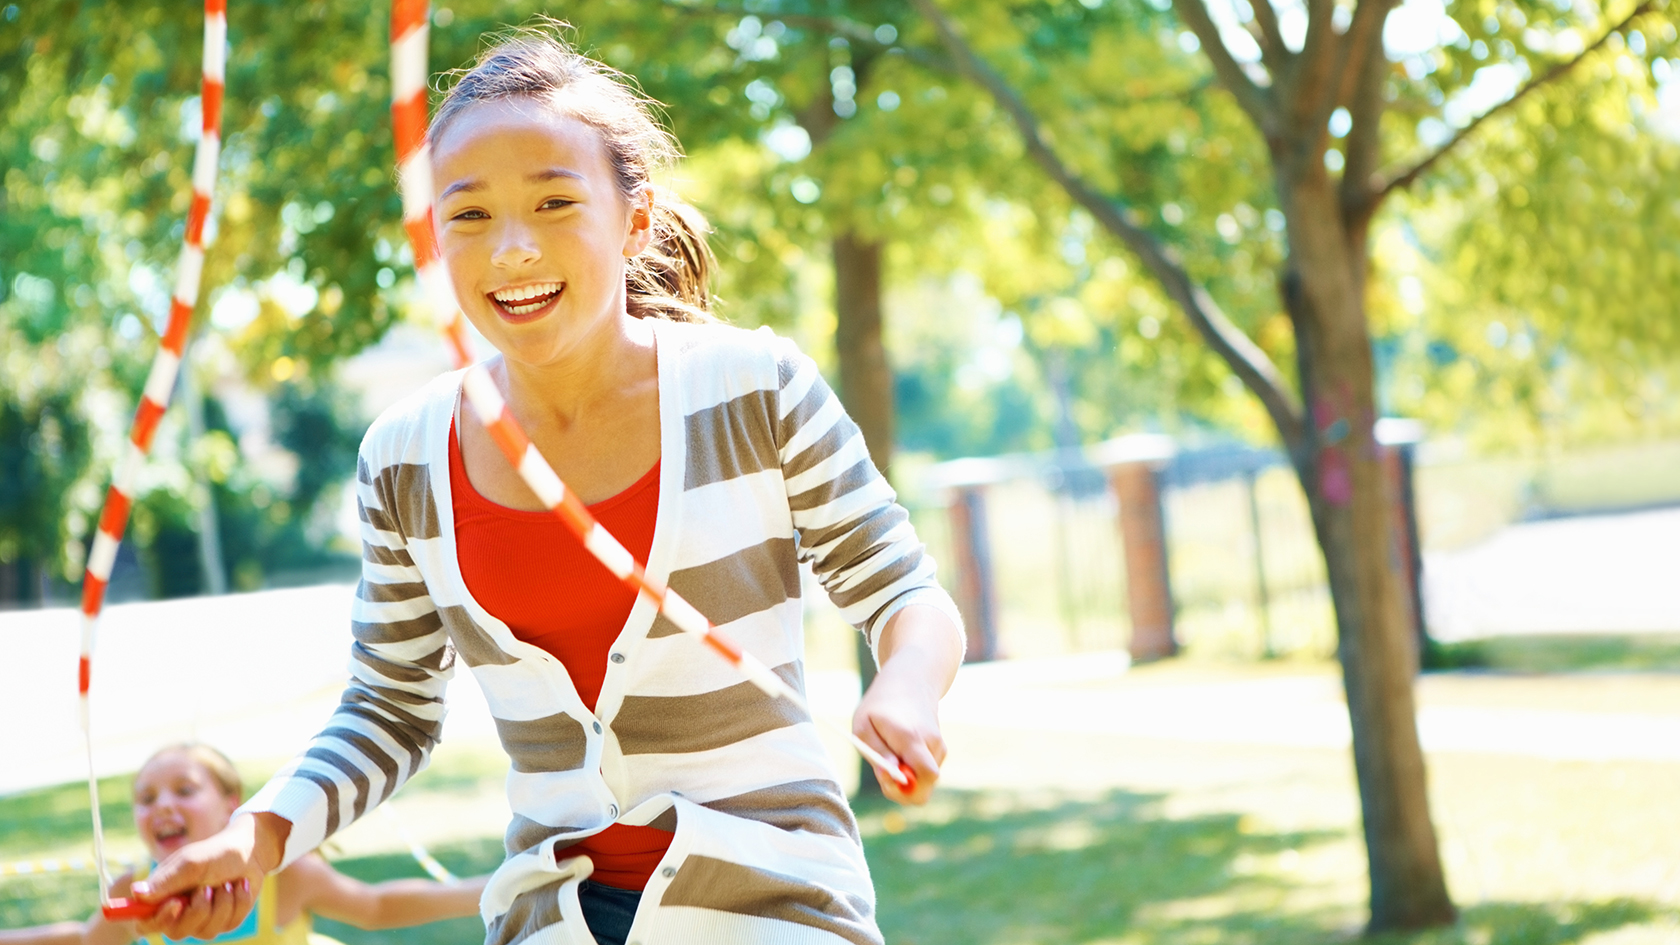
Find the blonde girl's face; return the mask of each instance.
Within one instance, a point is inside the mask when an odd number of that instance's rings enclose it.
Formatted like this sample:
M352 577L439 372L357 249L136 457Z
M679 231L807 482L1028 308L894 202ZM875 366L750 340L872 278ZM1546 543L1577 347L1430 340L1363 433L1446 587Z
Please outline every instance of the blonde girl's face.
M529 364L548 364L586 351L602 329L625 317L625 261L648 245L650 216L647 197L633 203L623 197L600 134L592 127L533 97L475 103L456 116L432 143L435 205L440 247L464 314L505 357Z
M240 800L224 794L215 779L205 767L183 752L170 752L153 758L138 774L134 782L133 807L136 826L152 857L159 860L189 843L210 837L227 825Z

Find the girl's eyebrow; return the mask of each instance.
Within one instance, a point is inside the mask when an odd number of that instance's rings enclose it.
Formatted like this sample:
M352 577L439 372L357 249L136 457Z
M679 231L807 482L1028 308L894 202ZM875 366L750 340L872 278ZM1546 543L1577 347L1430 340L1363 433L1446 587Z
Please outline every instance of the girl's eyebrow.
M551 168L532 173L526 176L529 183L543 183L557 179L568 179L582 182L587 181L583 174L566 168ZM442 200L456 193L469 193L483 190L486 186L482 180L475 178L469 178L451 184L443 190L438 199Z
M585 181L584 175L572 170L564 168L551 168L544 171L536 172L526 176L531 183L542 183L557 179L569 179L581 182Z
M474 178L454 182L446 187L439 197L440 201L458 192L474 192L484 189L485 185L481 180Z

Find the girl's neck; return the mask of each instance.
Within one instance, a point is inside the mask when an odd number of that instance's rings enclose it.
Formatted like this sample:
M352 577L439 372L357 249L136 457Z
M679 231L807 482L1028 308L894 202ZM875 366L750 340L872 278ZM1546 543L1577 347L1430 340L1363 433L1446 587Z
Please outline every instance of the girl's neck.
M499 374L516 415L527 425L569 427L596 409L607 408L646 383L656 382L653 329L646 321L625 314L594 333L587 343L546 364L529 364L502 357L491 371Z

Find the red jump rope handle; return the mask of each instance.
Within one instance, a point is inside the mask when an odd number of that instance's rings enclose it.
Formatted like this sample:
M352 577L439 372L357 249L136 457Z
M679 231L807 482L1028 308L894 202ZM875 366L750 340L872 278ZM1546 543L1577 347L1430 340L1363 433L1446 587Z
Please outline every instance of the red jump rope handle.
M158 909L160 904L147 903L137 899L117 898L103 902L101 908L102 915L109 921L125 921L142 920L152 917Z
M905 761L899 761L898 766L899 773L904 776L905 782L900 786L902 791L907 794L913 793L917 785L917 778L913 769Z
M101 913L109 921L133 921L151 918L164 903L148 903L132 898L116 898L102 902ZM175 896L185 905L188 901L188 896Z

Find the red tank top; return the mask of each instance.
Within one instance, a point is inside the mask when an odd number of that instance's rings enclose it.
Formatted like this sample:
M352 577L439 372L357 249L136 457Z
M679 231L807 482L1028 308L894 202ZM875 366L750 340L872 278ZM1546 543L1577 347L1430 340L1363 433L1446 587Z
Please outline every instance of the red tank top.
M551 512L515 510L493 503L476 492L465 472L453 423L450 430L450 479L459 567L471 595L489 612L505 622L517 638L547 650L564 665L585 705L594 712L606 672L610 647L621 632L637 596L599 563ZM669 846L672 835L656 828L615 824L567 849L568 854L588 854L595 864L591 880L623 889L642 890ZM621 493L590 506L590 511L640 562L648 560L659 502L659 462L646 474Z

